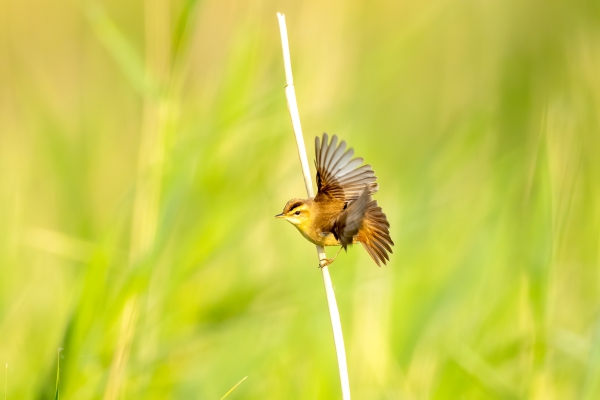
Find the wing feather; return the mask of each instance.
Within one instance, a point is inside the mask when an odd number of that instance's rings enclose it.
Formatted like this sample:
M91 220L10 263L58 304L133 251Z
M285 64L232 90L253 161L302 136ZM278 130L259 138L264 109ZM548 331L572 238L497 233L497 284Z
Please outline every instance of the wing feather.
M334 173L339 173L339 172L343 166L347 165L354 155L354 150L351 148L345 152L336 164L335 167L336 168ZM344 144L345 146L345 142L341 142Z
M367 206L370 201L370 197L368 189L365 188L356 201L351 202L348 206L336 219L331 230L339 241L343 248L346 248L348 244L353 244L354 237L362 226Z
M375 262L379 266L382 261L384 265L390 260L388 253L392 253L391 246L394 245L389 233L389 223L386 216L378 205L376 201L372 201L367 205L363 225L357 235L356 240L362 243L364 247Z
M348 148L345 141L340 141L335 134L329 141L329 136L325 133L322 138L316 137L315 142L315 161L317 172L317 178L318 192L316 198L318 200L323 197L332 198L347 203L357 200L364 188L367 187L370 195L374 193L378 190L378 185L375 183L376 177L370 165L361 165L364 161L362 157L353 158L354 152L352 148Z
M340 167L339 171L336 172L337 175L342 176L343 176L355 169L363 163L364 159L360 157L350 160L345 166L341 167Z
M336 135L334 135L331 140L330 144L329 144L327 153L325 157L325 168L327 171L331 171L330 166L331 166L331 162L334 156L337 149L337 145L338 139Z
M342 141L337 149L334 153L330 161L330 165L327 169L335 174L335 173L339 168L339 164L343 157L345 153L346 146L346 142Z

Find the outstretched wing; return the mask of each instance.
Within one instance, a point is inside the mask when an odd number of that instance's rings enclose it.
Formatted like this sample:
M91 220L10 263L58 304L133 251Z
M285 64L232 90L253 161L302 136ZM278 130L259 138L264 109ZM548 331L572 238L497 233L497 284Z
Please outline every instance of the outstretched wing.
M347 145L345 141L341 141L338 146L338 139L336 135L333 136L330 143L327 133L323 134L322 142L318 136L315 140L315 161L317 172L317 180L318 192L315 200L319 200L319 196L324 197L330 197L345 202L350 202L358 199L366 186L367 186L369 195L377 192L379 186L375 183L376 179L374 172L369 164L361 166L364 160L361 158L353 158L354 152L352 148L346 150Z
M348 244L352 244L354 236L357 234L363 225L363 222L368 205L371 199L368 188L364 188L364 189L360 196L356 200L351 202L345 210L341 212L339 216L335 220L331 229L332 232L339 241L344 250Z

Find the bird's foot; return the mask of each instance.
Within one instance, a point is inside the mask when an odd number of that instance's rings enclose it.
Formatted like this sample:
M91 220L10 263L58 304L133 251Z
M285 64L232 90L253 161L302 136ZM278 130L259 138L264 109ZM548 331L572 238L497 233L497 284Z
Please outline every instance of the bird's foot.
M326 258L322 260L320 260L319 264L319 268L322 268L331 264L339 254L341 251L343 247L340 247L340 248L333 258L329 259Z

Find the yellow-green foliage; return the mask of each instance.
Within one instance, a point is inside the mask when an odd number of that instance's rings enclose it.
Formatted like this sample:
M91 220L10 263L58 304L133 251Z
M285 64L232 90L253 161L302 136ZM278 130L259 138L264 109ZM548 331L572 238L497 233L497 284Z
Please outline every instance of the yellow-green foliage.
M395 247L390 265L378 269L360 246L340 255L331 268L345 333L351 385L355 399L581 399L600 399L600 9L595 1L499 1L353 2L186 1L109 2L48 0L4 2L0 10L0 365L7 363L7 399L51 398L55 391L57 349L61 347L60 394L63 399L218 399L247 375L227 399L334 399L340 392L330 326L315 250L293 227L273 218L289 198L303 196L304 188L284 96L284 75L276 11L286 13L299 104L309 155L313 156L313 137L325 131L345 139L376 170L381 188L376 197L390 219Z

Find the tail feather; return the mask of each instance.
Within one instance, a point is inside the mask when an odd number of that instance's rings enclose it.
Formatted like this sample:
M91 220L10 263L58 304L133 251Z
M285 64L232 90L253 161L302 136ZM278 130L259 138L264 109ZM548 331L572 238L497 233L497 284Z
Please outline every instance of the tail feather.
M384 235L377 233L376 232L374 236L376 237L379 244L384 247L387 252L392 253L392 250L390 244L389 245L387 239ZM389 236L389 235L387 236L388 238Z
M393 253L391 248L394 244L390 236L389 229L390 225L385 214L383 213L381 207L377 206L377 201L373 200L366 207L363 223L356 237L357 241L362 243L364 247L374 261L379 267L381 262L386 266L389 259L388 253Z

